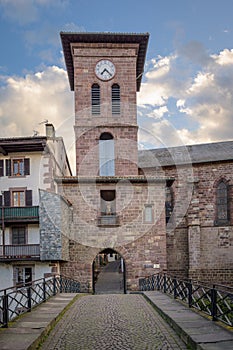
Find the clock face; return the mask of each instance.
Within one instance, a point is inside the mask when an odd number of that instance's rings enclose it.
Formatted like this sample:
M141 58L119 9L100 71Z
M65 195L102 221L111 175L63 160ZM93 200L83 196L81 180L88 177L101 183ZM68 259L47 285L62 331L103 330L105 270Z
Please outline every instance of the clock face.
M114 65L111 61L107 60L100 60L96 65L95 69L95 73L98 78L105 81L109 80L113 78L115 74L115 67Z

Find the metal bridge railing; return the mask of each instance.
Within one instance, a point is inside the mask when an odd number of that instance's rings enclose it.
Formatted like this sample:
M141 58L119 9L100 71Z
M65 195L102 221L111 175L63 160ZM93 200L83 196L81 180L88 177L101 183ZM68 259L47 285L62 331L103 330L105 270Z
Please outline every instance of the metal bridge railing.
M54 296L59 293L80 293L80 283L72 279L64 277L65 276L54 276L49 278L45 278L33 281L20 287L14 286L0 291L0 327L7 327L9 322L13 320L20 315L26 312L30 312L32 308L41 303L46 301L52 296Z
M139 280L139 287L141 291L147 291L158 290L168 294L174 297L174 299L178 299L184 302L188 307L196 309L203 312L212 318L213 321L220 321L232 327L233 327L233 288L231 287L219 285L208 286L191 280L180 280L175 277L168 276L164 274L156 274Z

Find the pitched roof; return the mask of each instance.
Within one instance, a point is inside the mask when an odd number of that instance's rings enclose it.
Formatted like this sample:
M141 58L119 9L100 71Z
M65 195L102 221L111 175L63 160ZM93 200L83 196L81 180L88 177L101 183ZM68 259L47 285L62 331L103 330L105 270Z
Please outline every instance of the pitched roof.
M129 44L135 43L139 44L139 50L137 60L137 66L136 77L138 77L137 82L137 91L139 91L144 67L146 53L149 37L149 33L118 33L102 32L98 33L78 32L61 32L60 34L63 48L68 76L69 77L70 87L73 92L74 88L74 71L72 55L71 48L71 43L131 43Z
M229 160L233 160L233 141L227 141L223 142L219 142L204 144L193 145L173 147L139 151L139 167L144 168L148 168L158 166L168 166L172 165L193 164L211 162L215 162Z

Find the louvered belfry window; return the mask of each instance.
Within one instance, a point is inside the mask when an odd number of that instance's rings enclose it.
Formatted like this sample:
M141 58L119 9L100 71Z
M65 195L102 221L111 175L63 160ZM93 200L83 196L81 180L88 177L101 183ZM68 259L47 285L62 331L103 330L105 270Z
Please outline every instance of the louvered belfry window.
M120 86L117 84L113 84L112 87L112 114L115 115L119 115L120 113Z
M97 84L93 84L92 87L91 91L92 107L92 115L100 115L100 86Z

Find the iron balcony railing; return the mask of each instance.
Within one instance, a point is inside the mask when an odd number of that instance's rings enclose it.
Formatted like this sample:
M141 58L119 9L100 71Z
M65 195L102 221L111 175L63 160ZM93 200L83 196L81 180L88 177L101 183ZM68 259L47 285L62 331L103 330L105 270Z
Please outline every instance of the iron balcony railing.
M7 259L11 258L15 259L30 258L40 257L40 245L38 244L29 244L25 245L4 245L6 246L0 245L0 259Z
M19 288L16 286L2 290L0 290L0 327L8 327L8 323L13 320L20 315L26 312L30 312L31 309L59 293L80 293L80 283L72 279L58 275L60 276L55 276L45 279L45 278L33 281Z
M119 216L115 215L103 215L98 217L98 226L119 226L120 223Z
M141 291L147 291L158 290L173 296L174 298L186 303L188 307L196 309L203 312L212 318L213 321L220 321L232 327L233 327L233 288L231 287L219 285L208 286L191 280L180 280L174 277L160 274L156 274L139 280L139 287Z
M39 220L39 206L29 206L25 207L1 207L0 210L0 223L2 223L3 218L5 223L6 223L14 221L32 221L34 222Z

